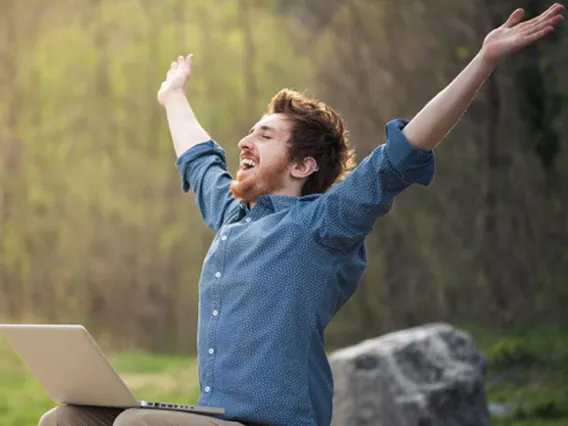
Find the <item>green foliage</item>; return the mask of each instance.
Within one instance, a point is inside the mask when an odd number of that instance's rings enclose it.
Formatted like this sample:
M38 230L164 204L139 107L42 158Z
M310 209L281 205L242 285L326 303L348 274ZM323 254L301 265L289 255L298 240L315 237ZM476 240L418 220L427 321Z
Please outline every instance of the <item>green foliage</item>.
M561 148L561 136L557 123L562 116L566 105L566 98L558 84L559 76L563 74L555 61L548 58L554 56L561 50L561 34L564 28L560 26L558 30L538 44L527 48L524 57L520 58L514 79L518 93L518 107L523 119L533 150L540 161L546 173L550 174L554 171ZM526 4L527 14L532 17L541 13L541 9L546 3L535 1Z
M568 416L568 385L568 352L565 347L568 343L568 329L561 327L535 327L499 332L474 326L461 327L471 333L479 347L485 355L489 364L486 385L489 402L512 404L514 408L510 416L505 419L492 419L492 425L504 426L553 425L567 424Z
M202 223L192 195L182 194L164 110L156 103L156 92L173 57L193 52L196 66L187 93L201 123L227 151L230 172L236 168L237 141L263 112L270 97L282 87L297 88L328 102L347 118L359 159L385 141L384 123L395 117L412 117L476 52L485 32L476 25L493 7L506 14L513 3L436 1L426 7L418 1L285 2L293 12L286 16L276 1L72 1L6 0L0 14L5 21L6 59L0 101L0 312L15 321L78 322L121 347L136 347L158 352L194 352L197 317L197 283L212 234ZM503 117L486 115L487 99L482 89L468 113L436 153L436 176L431 188L411 187L397 199L389 215L378 221L368 240L368 268L358 292L331 324L327 340L335 349L384 332L432 321L474 321L486 329L496 322L489 313L497 290L510 304L502 316L515 324L548 323L566 324L568 257L566 235L568 150L558 151L555 146L568 132L563 107L566 82L541 78L551 70L565 69L564 57L547 52L533 61L533 54L517 54L528 74L504 66L498 80ZM544 191L546 179L532 149L544 141L553 149L558 193ZM523 344L515 340L492 349L497 363L526 362L529 356L544 359L540 353L523 354ZM499 125L499 153L490 175L485 144L488 124ZM493 211L496 245L484 243L478 227ZM487 249L498 276L495 282L487 277L479 256ZM561 51L568 40L562 33L551 43ZM484 187L494 188L494 207L483 195ZM516 83L512 75L530 78Z
M76 2L64 5L49 3L35 14L37 32L22 32L13 69L13 98L4 98L2 124L17 137L15 149L9 139L0 140L0 153L14 153L9 165L0 154L0 312L7 312L15 320L79 322L125 346L138 346L146 349L192 351L195 340L196 285L211 233L203 224L191 195L183 195L163 107L157 104L156 93L173 58L193 52L195 67L187 94L201 123L227 151L229 171L236 169L236 142L261 115L275 92L285 86L304 89L311 73L309 57L295 54L296 39L303 36L297 29L292 31L288 21L271 9L272 1L258 7L251 3L225 2L222 7L214 2L189 2L174 0L151 2L129 1ZM248 4L249 21L254 24L252 33L242 21L243 5ZM19 23L28 15L15 14L9 18ZM251 77L255 84L254 97L248 88ZM16 119L9 123L6 111L12 111ZM253 62L245 62L253 50Z
M512 421L508 420L494 419L490 422L492 426L566 426L566 419L552 420L535 419L521 420L514 420Z
M536 357L531 352L527 345L523 340L516 338L505 338L500 340L487 350L486 354L489 365L494 368L501 369L513 367L529 367L535 364L537 361Z
M513 418L517 420L535 419L552 420L564 418L565 420L568 416L568 410L557 401L553 400L546 401L532 404L528 408L520 407L515 411Z
M50 406L50 402L43 391L41 387L36 381L32 379L19 360L5 344L3 340L0 340L0 387L0 416L3 425L10 426L28 426L37 425L38 416Z

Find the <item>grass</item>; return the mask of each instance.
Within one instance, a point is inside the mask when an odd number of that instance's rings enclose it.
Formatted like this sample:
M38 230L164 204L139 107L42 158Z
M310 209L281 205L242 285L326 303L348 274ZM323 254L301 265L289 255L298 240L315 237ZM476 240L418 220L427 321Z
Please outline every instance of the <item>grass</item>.
M491 426L568 426L568 328L537 328L508 332L506 336L469 327L461 327L471 333L488 360L488 371L486 381L489 402L504 402L516 404L522 408L514 411L509 419L492 419ZM123 352L111 357L111 362L138 398L142 399L184 403L194 403L198 396L196 359L192 358L155 355L139 352ZM41 387L4 342L0 338L0 417L2 426L35 426L41 414L54 405Z
M464 327L473 337L486 356L489 368L485 379L489 402L510 403L517 407L508 419L492 419L492 426L553 426L568 425L568 328L554 327L539 327L510 331L504 336L485 330Z
M189 404L196 402L198 395L196 359L192 358L151 355L146 353L126 352L110 357L112 363L128 385L136 397L140 399ZM17 356L10 349L0 337L0 424L4 426L35 426L43 413L55 406L41 386L28 371Z

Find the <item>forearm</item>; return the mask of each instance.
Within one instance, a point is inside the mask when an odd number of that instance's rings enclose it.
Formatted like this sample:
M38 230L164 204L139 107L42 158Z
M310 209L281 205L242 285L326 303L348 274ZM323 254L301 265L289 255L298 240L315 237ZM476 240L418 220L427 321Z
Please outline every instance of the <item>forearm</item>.
M485 59L481 51L456 78L444 89L439 93L408 123L403 132L411 144L420 150L427 151L434 149L454 127L467 109L475 95L486 80L495 69L495 64Z
M169 95L165 104L167 118L172 139L177 157L181 156L187 150L197 144L208 141L210 138L209 134L204 130L196 118L183 90L179 90Z

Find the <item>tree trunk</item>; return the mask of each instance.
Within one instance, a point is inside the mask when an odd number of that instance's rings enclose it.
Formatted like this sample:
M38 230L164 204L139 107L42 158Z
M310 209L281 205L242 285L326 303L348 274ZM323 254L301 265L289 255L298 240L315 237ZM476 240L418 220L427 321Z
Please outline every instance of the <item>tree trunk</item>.
M499 244L500 238L500 230L498 212L498 200L504 168L499 138L502 104L499 83L499 73L495 72L487 81L485 92L486 98L485 113L480 115L484 122L481 128L485 128L481 142L481 160L483 165L482 180L482 199L480 255L484 281L489 290L490 304L490 310L495 321L501 326L506 326L510 320L509 304L506 289L505 276L503 272L502 255ZM502 18L492 2L484 1L482 33L484 35L501 24Z
M7 0L0 3L0 15L3 21L0 28L4 34L2 38L6 42L1 48L3 87L8 88L3 94L8 103L6 116L0 118L0 126L5 130L0 133L0 168L2 185L0 195L0 235L4 239L9 237L10 241L0 241L0 291L5 301L4 311L9 318L14 318L21 314L21 302L24 296L22 292L23 286L23 266L18 264L22 261L23 252L22 241L16 233L15 222L22 220L17 207L22 192L21 149L21 144L18 138L19 117L21 112L21 99L18 88L18 67L19 63L17 43L18 37L18 25L17 6L15 0ZM20 223L19 231L23 230L24 226ZM9 249L10 253L3 252Z
M250 15L251 15L251 7L250 0L240 0L239 7L239 16L241 28L243 34L245 47L244 65L245 71L245 86L246 90L245 99L245 104L246 112L248 117L253 117L256 112L256 108L259 96L254 68L256 60L256 53Z

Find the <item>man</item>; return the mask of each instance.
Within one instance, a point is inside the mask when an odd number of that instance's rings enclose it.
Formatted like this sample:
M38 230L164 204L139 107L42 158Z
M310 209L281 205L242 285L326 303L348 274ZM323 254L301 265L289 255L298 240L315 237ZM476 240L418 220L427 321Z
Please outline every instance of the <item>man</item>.
M343 179L353 160L342 119L328 106L286 89L274 97L267 113L239 143L241 162L235 180L227 171L224 152L199 124L183 92L191 73L192 55L174 61L157 96L165 107L185 191L193 190L204 221L216 234L205 260L200 283L198 346L200 397L198 404L224 407L228 415L218 418L181 413L131 409L125 411L62 406L49 412L40 420L40 426L102 425L131 426L268 425L325 426L331 423L333 385L324 345L324 329L336 312L353 295L366 264L365 239L377 218L388 212L396 196L413 183L429 186L434 172L434 149L458 121L485 80L491 75L501 58L547 35L561 19L562 6L557 4L538 17L520 24L524 11L514 11L506 22L487 36L479 53L454 81L422 109L411 121L395 120L386 125L387 143L378 147Z

